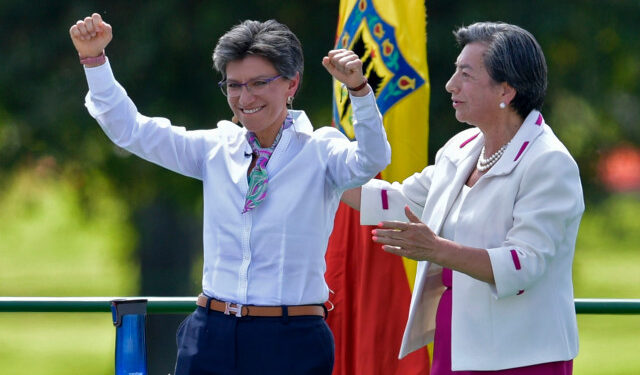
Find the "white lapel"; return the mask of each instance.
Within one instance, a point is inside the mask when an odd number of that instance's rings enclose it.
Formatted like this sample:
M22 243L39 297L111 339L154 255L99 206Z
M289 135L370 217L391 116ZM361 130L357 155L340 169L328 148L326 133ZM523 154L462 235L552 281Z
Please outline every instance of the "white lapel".
M434 194L430 194L425 206L425 211L427 211L427 207L431 207L429 219L426 223L436 234L440 233L443 224L447 216L452 205L476 164L477 159L483 144L483 136L479 130L470 138L465 140L459 145L451 145L456 148L454 151L443 154L443 159L442 164L438 166L443 172L438 172L436 180L434 178L432 189L440 193Z
M536 110L532 110L526 118L518 131L510 142L503 155L498 162L482 177L487 178L494 176L509 174L523 158L533 142L543 131L544 126L546 125L540 112Z

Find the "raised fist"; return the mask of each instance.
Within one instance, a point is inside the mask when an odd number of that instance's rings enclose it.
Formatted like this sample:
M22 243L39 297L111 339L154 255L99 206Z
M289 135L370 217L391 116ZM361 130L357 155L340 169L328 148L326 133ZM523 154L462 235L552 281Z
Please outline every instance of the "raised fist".
M323 59L322 64L333 77L344 84L348 87L358 87L358 90L364 93L368 92L369 88L366 84L366 79L362 71L363 64L358 55L352 51L344 49L330 50L327 55Z
M71 27L69 31L73 44L81 58L90 57L95 57L101 54L112 38L112 27L103 21L101 17L98 13L93 13L91 17L87 17L83 20L79 20L76 24Z

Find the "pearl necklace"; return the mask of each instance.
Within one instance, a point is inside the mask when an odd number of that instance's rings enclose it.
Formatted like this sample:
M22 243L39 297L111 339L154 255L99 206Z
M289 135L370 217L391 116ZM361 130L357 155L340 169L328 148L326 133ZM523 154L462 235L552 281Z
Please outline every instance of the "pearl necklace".
M492 155L488 158L485 159L485 148L483 145L477 164L477 168L481 173L489 169L496 164L503 154L509 144L509 142L504 145Z

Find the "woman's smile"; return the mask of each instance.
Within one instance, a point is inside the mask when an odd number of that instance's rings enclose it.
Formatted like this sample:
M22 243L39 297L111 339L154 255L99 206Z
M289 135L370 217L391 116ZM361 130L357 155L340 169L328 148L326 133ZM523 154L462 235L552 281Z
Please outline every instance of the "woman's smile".
M260 107L248 108L240 108L243 113L244 114L248 115L256 113L261 110L265 106L258 106Z

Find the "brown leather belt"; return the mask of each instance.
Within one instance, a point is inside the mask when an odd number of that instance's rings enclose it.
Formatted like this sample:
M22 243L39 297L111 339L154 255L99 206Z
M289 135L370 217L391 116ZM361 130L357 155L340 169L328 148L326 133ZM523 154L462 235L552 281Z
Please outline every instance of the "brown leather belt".
M269 317L279 317L283 316L283 308L280 306L264 306L246 305L238 304L211 299L209 309L229 315L233 314L238 317L246 316ZM287 306L287 316L320 316L324 317L325 311L321 305L295 305L291 306ZM206 309L208 297L200 293L197 300L197 305Z

